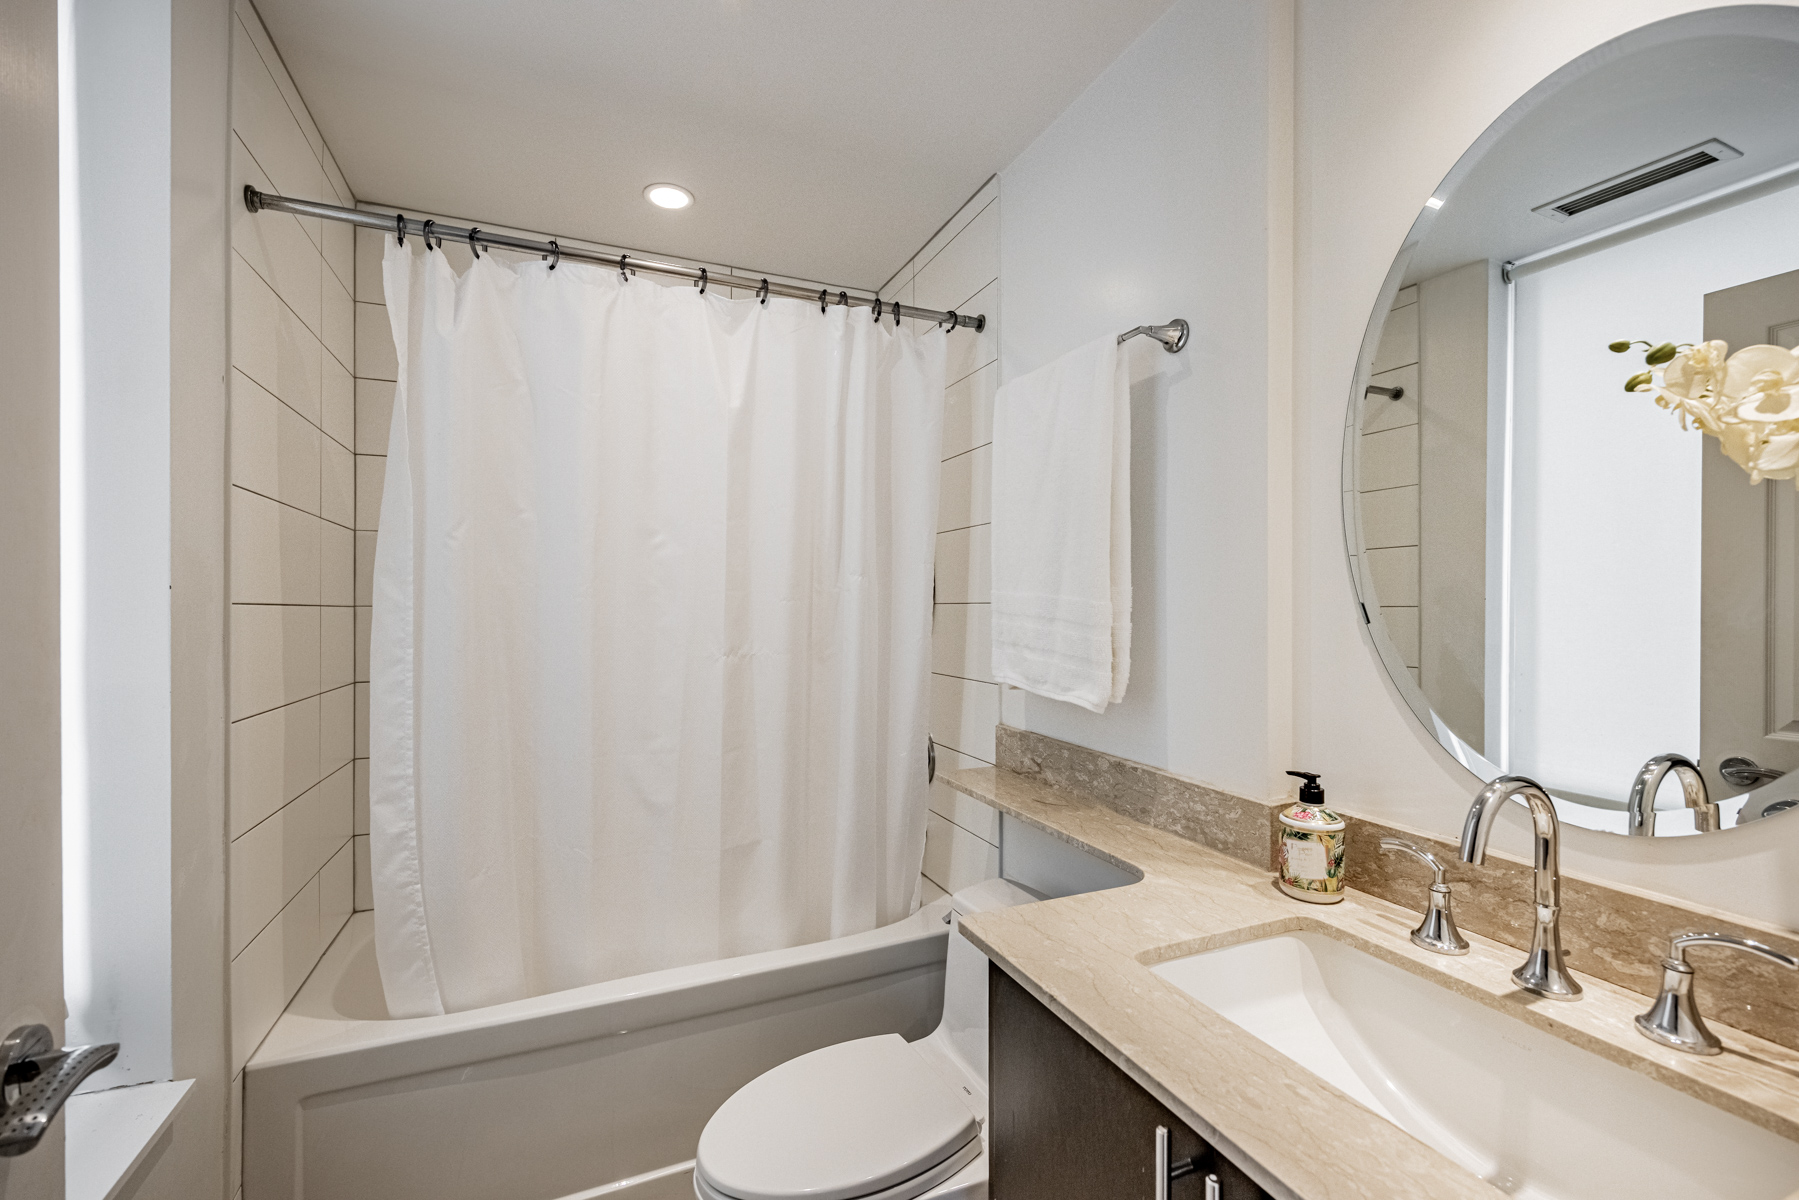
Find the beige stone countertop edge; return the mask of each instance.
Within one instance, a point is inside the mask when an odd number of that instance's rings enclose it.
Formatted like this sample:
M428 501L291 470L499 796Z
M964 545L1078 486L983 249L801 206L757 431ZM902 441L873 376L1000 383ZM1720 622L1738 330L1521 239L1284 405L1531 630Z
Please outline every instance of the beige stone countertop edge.
M1278 933L1307 930L1330 936L1787 1138L1799 1141L1799 1052L1714 1024L1726 1053L1713 1059L1662 1048L1637 1034L1632 1018L1648 1006L1644 996L1584 975L1578 976L1587 993L1579 1003L1548 1002L1519 992L1509 978L1520 951L1475 935L1468 956L1449 957L1420 950L1408 940L1419 914L1355 891L1337 906L1303 906L1276 891L1270 874L1026 776L985 768L945 773L948 786L1142 877L1135 885L970 917L962 926L972 941L1102 1052L1246 1169L1259 1164L1258 1183L1277 1195L1302 1200L1493 1197L1504 1194L1345 1095L1147 969L1155 963Z

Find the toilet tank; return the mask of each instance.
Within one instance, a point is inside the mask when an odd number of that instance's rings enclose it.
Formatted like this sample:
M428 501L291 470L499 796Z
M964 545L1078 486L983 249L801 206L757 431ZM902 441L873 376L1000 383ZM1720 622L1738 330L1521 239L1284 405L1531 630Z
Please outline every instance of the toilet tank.
M950 936L947 956L943 1013L940 1027L948 1044L944 1048L959 1060L961 1065L984 1084L987 1079L988 959L956 930ZM951 905L957 924L963 916L1039 901L1046 897L1032 888L1002 877L971 884L951 896Z

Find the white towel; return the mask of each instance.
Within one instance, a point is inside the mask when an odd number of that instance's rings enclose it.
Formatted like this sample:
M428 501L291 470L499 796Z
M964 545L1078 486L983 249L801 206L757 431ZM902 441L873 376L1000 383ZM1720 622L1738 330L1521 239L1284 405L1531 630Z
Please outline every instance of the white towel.
M996 396L993 429L991 531L992 667L996 680L1098 712L1123 699L1128 681L1130 645L1130 425L1128 372L1115 336L1106 336L1002 387Z

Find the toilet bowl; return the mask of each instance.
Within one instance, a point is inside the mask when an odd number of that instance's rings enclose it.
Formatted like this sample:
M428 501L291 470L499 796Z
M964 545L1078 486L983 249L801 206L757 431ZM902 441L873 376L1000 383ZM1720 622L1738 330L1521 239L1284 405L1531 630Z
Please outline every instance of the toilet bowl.
M929 1036L912 1044L893 1033L831 1045L781 1064L737 1090L714 1114L700 1136L693 1178L696 1197L707 1200L986 1200L988 1176L984 1142L987 1117L987 959L954 929L949 939L942 1020ZM1037 901L1042 895L1007 879L992 879L962 889L951 898L952 918Z

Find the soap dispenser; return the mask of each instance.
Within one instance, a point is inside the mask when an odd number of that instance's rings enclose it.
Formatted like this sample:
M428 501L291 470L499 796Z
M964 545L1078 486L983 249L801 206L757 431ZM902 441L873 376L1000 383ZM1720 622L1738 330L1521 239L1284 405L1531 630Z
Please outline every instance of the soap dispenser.
M1337 903L1343 899L1342 882L1346 821L1324 807L1325 795L1316 773L1289 770L1289 775L1303 779L1298 802L1278 814L1281 827L1278 885L1281 891L1299 900L1320 904Z

